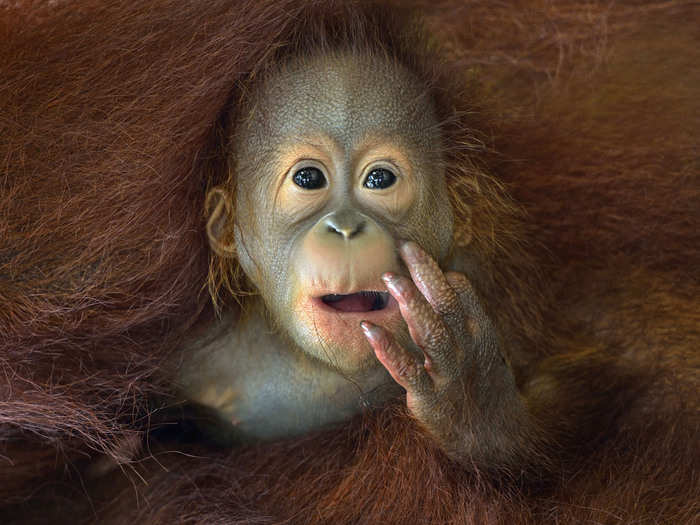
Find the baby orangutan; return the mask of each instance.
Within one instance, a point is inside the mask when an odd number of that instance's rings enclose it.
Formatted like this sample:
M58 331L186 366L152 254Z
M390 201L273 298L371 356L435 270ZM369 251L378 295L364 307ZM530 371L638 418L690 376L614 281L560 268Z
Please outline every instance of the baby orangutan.
M227 188L217 187L209 193L212 211L207 225L211 246L218 254L234 253L263 301L253 313L234 327L231 318L224 318L212 335L190 342L181 375L183 395L231 422L231 437L270 438L298 434L348 419L368 404L381 405L397 394L397 384L405 390L409 411L447 454L461 462L495 466L520 464L524 450L531 450L539 439L535 423L515 384L513 373L505 360L501 340L465 274L449 270L461 268L464 255L453 246L453 217L444 176L440 127L425 88L405 67L381 57L347 52L293 60L266 79L249 113L236 125L234 140L235 204ZM226 244L226 233L233 230L234 245ZM266 310L272 318L274 330L266 324Z
M116 2L8 2L1 10L0 153L0 518L3 524L60 523L143 524L390 524L693 523L697 521L700 415L698 269L700 262L698 155L697 31L692 2L427 2L263 0Z

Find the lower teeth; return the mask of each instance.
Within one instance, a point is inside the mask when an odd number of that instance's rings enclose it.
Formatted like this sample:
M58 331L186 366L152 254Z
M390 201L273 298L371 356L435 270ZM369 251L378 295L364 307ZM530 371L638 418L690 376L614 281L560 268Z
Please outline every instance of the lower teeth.
M383 309L386 304L385 301L384 295L380 292L368 292L375 296L374 297L374 298L372 306L372 310L378 310Z
M374 291L357 292L362 296L372 299L372 305L370 310L380 310L387 306L388 300L388 295L386 292ZM327 303L333 303L341 301L349 295L337 294L328 294L323 297L323 301Z

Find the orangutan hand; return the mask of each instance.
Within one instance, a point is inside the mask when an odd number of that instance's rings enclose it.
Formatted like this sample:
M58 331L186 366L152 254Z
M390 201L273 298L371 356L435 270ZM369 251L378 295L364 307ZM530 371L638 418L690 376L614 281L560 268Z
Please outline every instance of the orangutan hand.
M400 248L400 253L410 272L412 279L386 272L382 277L391 295L396 299L414 342L423 351L424 359L420 359L397 343L388 331L365 320L361 325L377 357L391 375L407 391L407 406L412 414L450 456L464 460L472 455L472 448L477 446L471 438L477 434L476 427L488 426L489 418L498 416L487 412L498 412L499 397L508 398L515 390L513 376L501 355L492 325L482 309L469 281L463 274L454 272L443 273L436 262L415 243L406 241Z

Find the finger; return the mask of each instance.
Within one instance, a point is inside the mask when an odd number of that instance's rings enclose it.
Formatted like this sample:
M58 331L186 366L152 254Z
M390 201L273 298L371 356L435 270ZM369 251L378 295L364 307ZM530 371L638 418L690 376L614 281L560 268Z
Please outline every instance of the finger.
M462 308L462 315L458 326L454 328L459 335L459 339L465 341L471 340L479 328L479 323L483 321L484 317L483 311L472 287L471 283L464 274L456 272L446 272L445 277L447 281L459 298Z
M360 324L363 331L374 351L378 359L388 371L394 380L416 398L424 396L433 390L432 381L424 367L417 359L397 343L391 335L383 328L363 320Z
M450 284L459 296L466 313L466 323L462 323L465 328L465 337L470 337L472 341L479 341L474 346L481 355L480 359L484 360L486 355L492 357L501 355L498 350L499 346L498 342L494 337L495 332L488 317L481 304L471 283L464 274L453 272L448 272L445 275Z
M456 272L447 272L445 276L449 284L458 296L463 308L465 314L476 323L482 322L486 317L485 313L471 283L464 274Z
M456 367L456 363L453 340L447 326L419 291L410 279L387 272L382 277L390 293L396 300L402 315L407 324L412 339L423 351L426 357L425 367L434 379L448 378Z
M459 296L450 285L435 260L415 243L409 241L402 244L400 252L408 268L414 283L435 311L442 316L451 328L458 328L463 322L463 311Z

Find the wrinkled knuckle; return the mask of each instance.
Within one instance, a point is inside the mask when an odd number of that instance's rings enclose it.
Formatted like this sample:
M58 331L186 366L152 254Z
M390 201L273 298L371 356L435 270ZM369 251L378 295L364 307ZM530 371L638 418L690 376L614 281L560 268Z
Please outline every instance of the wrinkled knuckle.
M448 281L453 289L459 294L468 294L473 293L473 287L471 283L468 278L464 274L455 272L449 272L447 276Z
M430 256L425 256L420 262L420 266L419 270L427 277L432 279L435 275L443 273L440 268L436 261L434 261Z
M403 379L410 379L416 376L418 372L418 365L414 362L407 360L401 360L397 365L396 371L397 375Z
M424 332L430 332L435 326L436 316L434 310L426 303L417 300L412 311L414 319L417 325L421 326Z
M405 301L408 306L415 307L419 303L418 298L417 290L412 286L406 285L402 287L402 294L405 299Z
M382 331L376 338L376 342L382 352L386 354L391 355L395 354L393 347L392 341L387 334Z
M439 319L435 319L428 323L426 330L426 342L433 346L443 344L448 336L448 332L443 323Z
M439 295L436 301L436 309L440 315L445 315L457 311L461 305L458 295L454 291L452 288Z

